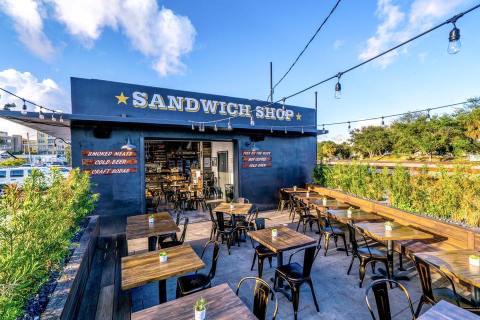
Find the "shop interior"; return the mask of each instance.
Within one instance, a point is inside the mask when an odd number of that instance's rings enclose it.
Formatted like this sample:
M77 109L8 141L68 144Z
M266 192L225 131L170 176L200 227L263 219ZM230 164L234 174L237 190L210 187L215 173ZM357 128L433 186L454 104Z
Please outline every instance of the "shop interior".
M174 140L162 140L150 139L145 141L145 188L147 212L155 212L159 206L166 203L172 205L174 210L204 210L205 200L223 200L234 199L233 141L196 141Z

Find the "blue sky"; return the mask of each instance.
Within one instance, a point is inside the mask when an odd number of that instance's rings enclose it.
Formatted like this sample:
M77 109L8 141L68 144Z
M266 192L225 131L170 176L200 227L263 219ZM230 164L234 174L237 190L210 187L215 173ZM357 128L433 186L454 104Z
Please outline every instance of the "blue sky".
M76 9L63 0L42 1L26 0L27 8L22 8L13 0L0 0L0 41L3 45L0 51L0 84L55 108L69 108L69 80L71 76L102 79L249 98L264 99L268 96L269 76L269 61L273 61L275 81L285 71L334 4L335 0L313 1L253 1L187 0L163 1L143 0L134 2L125 0L83 1ZM344 121L441 105L460 101L473 96L480 96L478 53L480 49L480 9L459 20L457 25L461 29L462 51L456 55L447 55L448 33L452 27L446 26L415 42L388 59L368 65L342 77L343 98L334 100L334 81L317 88L319 99L318 123ZM472 0L362 0L344 0L293 70L276 90L274 98L280 98L360 62L365 58L429 27L477 3ZM289 100L290 104L313 107L314 95L313 90ZM348 135L346 126L328 128L332 131L326 138L340 140Z

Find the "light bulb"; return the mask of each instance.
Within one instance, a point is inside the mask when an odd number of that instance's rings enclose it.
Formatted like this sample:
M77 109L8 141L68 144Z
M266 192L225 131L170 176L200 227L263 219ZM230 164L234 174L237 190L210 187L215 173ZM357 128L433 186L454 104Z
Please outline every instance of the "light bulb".
M349 121L348 123L348 130L352 129L351 128L351 125Z
M199 126L199 131L201 132L205 132L205 127L203 123L202 122Z
M301 131L301 133L304 134L304 128L302 126Z
M459 52L461 48L460 33L460 31L456 26L454 22L454 26L452 30L450 31L449 36L449 42L447 50L449 54L455 54Z
M56 121L55 114L53 111L51 118L52 121Z
M27 113L27 107L25 103L25 100L23 100L23 104L22 106L21 113L22 115L26 115Z
M214 131L218 131L218 128L216 122L214 125Z
M61 113L59 120L59 122L63 122L62 123L64 122L63 116Z
M191 126L192 130L195 130L195 127L193 122Z
M284 133L287 134L287 128L285 127Z
M273 133L273 128L272 126L270 132Z
M381 119L381 125L384 126L385 125L384 118L383 116Z
M255 122L253 116L254 115L251 115L250 120L250 126L255 126Z
M42 107L40 107L39 112L39 119L44 119L44 116L42 111Z
M227 130L230 131L232 130L232 126L230 120L230 118L228 121Z
M341 97L341 85L338 81L335 86L335 97L336 99L340 99Z

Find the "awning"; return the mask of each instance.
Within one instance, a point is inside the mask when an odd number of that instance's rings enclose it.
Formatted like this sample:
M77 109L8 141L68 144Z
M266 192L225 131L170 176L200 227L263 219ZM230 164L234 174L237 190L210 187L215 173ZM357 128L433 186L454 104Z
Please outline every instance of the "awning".
M36 130L63 140L67 142L71 141L70 119L69 114L62 114L63 121L60 121L60 114L56 114L55 117L56 121L52 120L52 113L44 113L44 119L40 119L37 112L29 112L24 115L19 111L0 110L0 118L2 118L27 127Z

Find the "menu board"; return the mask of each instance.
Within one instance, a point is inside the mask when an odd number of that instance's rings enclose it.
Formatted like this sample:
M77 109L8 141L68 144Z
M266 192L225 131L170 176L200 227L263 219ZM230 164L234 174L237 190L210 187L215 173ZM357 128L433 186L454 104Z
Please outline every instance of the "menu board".
M272 160L271 151L262 151L242 150L242 168L265 168L272 167Z
M122 167L125 166L137 165L137 161L136 157L137 155L136 151L112 150L114 151L98 151L82 150L82 163L83 171L90 173L92 175L101 175L124 174L138 172L136 167Z

